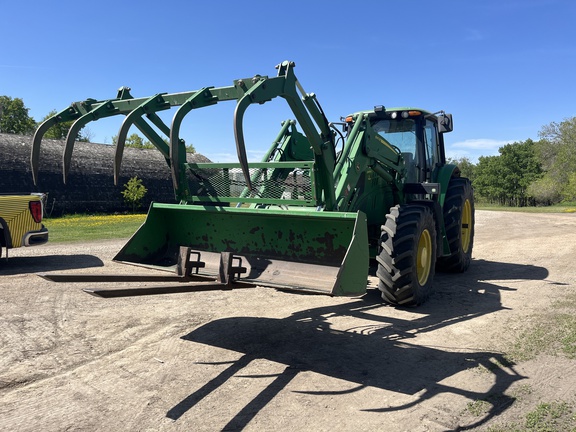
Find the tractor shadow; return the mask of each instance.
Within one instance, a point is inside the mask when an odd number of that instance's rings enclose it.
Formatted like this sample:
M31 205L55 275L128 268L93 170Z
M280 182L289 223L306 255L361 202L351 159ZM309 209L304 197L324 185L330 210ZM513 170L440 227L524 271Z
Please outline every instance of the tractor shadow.
M457 430L465 430L477 427L505 410L514 403L514 398L505 394L512 384L523 378L500 352L480 351L459 347L457 339L447 343L452 350L418 345L416 341L418 335L469 320L504 309L499 292L510 289L483 280L542 280L547 278L549 272L541 267L485 261L475 261L467 273L455 275L438 274L436 294L424 305L412 311L420 315L415 319L404 319L382 316L383 305L378 290L369 290L366 295L345 304L302 310L282 319L259 317L237 317L220 319L207 323L181 338L185 340L234 351L240 354L239 358L201 387L169 410L166 415L173 420L178 419L229 379L242 374L242 369L255 359L264 359L286 365L285 369L266 387L231 419L222 430L241 430L302 371L310 371L350 383L349 389L339 392L312 390L299 392L318 396L350 393L373 387L414 396L413 403L395 406L378 406L378 400L367 400L364 406L358 407L359 411L384 412L405 410L443 393L459 394L472 402L478 400L490 401L491 407L485 415L472 423ZM477 392L442 384L446 378L475 367L482 367L493 376L486 380L493 383L489 391ZM344 330L334 328L333 323L338 317L357 318L358 325ZM208 363L221 370L223 363Z
M4 258L0 259L0 275L7 275L28 274L51 271L68 270L95 267L103 267L104 263L101 259L93 255L85 254L77 254L73 255L49 255L27 256L10 256L7 260Z

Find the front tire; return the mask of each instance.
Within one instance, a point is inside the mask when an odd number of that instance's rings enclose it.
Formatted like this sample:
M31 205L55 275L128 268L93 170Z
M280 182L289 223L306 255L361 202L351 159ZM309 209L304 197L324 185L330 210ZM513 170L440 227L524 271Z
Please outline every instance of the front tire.
M393 206L387 216L380 240L380 251L377 257L378 265L377 275L379 279L379 288L385 301L396 305L407 306L415 306L423 303L432 293L435 270L436 252L436 225L432 210L425 205L411 204Z
M461 178L455 177L450 180L444 203L443 211L446 234L450 249L450 255L438 258L437 268L439 271L455 273L463 272L467 270L471 262L474 236L474 201L473 190L470 181L466 178Z

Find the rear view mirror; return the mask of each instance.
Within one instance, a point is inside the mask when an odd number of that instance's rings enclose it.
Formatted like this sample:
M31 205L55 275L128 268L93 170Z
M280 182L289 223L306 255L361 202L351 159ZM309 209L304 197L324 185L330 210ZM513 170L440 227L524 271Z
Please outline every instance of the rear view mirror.
M444 133L451 132L453 129L453 123L452 114L442 114L438 116L438 127L439 133Z

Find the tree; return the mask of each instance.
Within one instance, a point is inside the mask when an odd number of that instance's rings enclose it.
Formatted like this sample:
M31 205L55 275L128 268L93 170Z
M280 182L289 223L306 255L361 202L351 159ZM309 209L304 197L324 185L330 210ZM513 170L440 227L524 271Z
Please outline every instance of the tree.
M506 191L500 179L500 174L502 170L501 161L498 156L481 156L475 170L476 177L474 183L474 188L477 195L482 198L488 200L488 202L501 204L505 201Z
M542 167L536 155L534 142L530 139L523 142L517 142L512 144L508 144L499 149L504 167L503 175L503 179L507 186L508 190L508 197L509 205L522 207L529 204L529 196L527 192L529 185L542 177Z
M187 144L186 147L186 153L196 153L196 152L195 148L193 144Z
M562 197L559 192L561 189L561 185L558 185L550 176L544 175L543 177L531 183L528 188L527 193L533 199L537 205L551 205L560 202Z
M576 201L576 172L573 172L569 174L568 181L567 183L562 190L562 196L564 200L565 201L572 202Z
M156 148L152 142L145 140L137 134L135 132L126 138L125 145L127 147L137 148L144 149L152 149ZM186 149L186 153L195 153L196 151L193 144L185 145ZM167 146L171 145L168 138L163 138L162 140ZM112 143L115 145L118 139L118 135L112 137Z
M576 116L559 123L553 122L543 127L539 133L541 140L536 143L536 152L545 170L555 176L561 178L565 178L571 172L576 172Z
M539 133L541 140L536 143L535 149L540 162L545 172L546 185L556 188L551 195L556 197L556 201L552 202L559 202L562 198L566 200L573 200L574 194L573 190L574 186L573 174L576 173L576 117L564 120L562 123L553 122L543 127Z
M154 148L154 147L151 143L147 142L144 141L142 137L135 133L133 133L126 138L125 145L127 147L143 149L144 148Z
M505 145L499 149L500 156L480 157L476 168L474 185L476 192L490 202L512 206L525 206L531 203L531 197L528 192L528 187L534 182L542 177L542 169L539 161L535 154L534 141L528 140Z
M121 192L124 198L125 203L132 206L132 212L135 212L136 209L140 207L142 199L143 199L147 192L147 188L142 184L142 180L136 176L131 178L124 186L124 190Z
M8 96L0 96L0 132L4 133L29 135L35 131L36 125L35 120L27 114L29 110L24 104L23 100L19 98L12 98Z
M144 141L144 139L136 133L132 133L132 134L126 137L125 143L125 147L137 148L142 149L147 149L156 148L148 141ZM118 141L118 135L112 136L112 142L115 146Z

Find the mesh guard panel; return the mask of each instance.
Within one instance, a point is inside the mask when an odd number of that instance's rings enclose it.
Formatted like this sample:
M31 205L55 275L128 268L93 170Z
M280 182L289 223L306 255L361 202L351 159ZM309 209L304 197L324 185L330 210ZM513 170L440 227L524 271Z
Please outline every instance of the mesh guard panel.
M194 198L201 201L236 202L243 199L247 202L257 202L277 204L292 204L308 206L315 206L316 202L313 184L313 174L312 163L305 164L305 166L298 166L294 163L269 163L264 167L250 167L249 171L253 189L249 190L240 166L236 164L188 164L188 180L190 191Z

